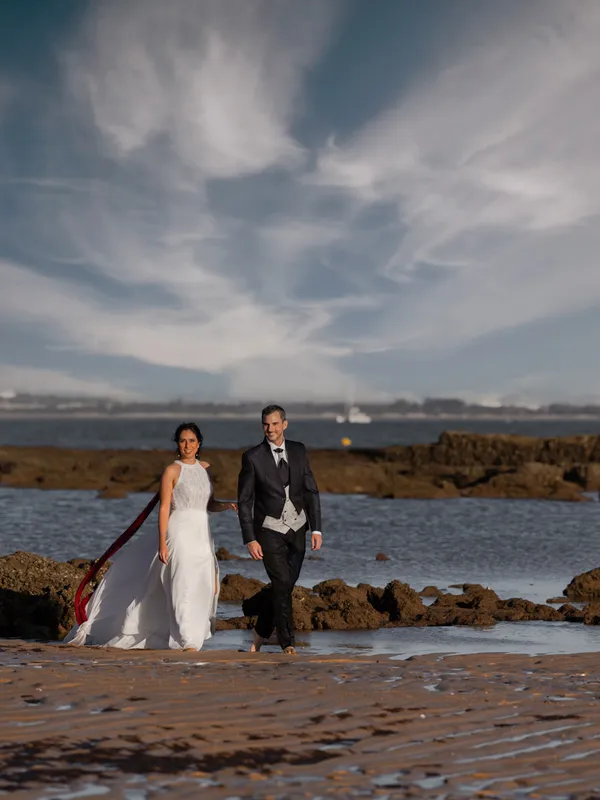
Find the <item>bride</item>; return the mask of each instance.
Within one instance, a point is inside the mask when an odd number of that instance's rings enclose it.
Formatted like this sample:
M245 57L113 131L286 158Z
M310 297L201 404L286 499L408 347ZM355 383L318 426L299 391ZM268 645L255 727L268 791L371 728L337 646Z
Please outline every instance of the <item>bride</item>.
M177 429L173 438L178 447L178 459L166 468L161 479L158 548L153 534L143 533L115 557L112 565L92 596L87 607L88 621L73 627L64 642L73 645L103 645L120 648L183 649L198 650L213 633L219 589L219 573L209 526L208 512L237 511L236 503L215 501L208 471L210 464L198 460L203 437L196 423L182 423Z

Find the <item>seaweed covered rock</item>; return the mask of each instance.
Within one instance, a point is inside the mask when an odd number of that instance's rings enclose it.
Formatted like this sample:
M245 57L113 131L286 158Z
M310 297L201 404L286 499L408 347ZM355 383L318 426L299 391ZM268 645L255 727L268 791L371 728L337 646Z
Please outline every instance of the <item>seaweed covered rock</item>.
M0 636L52 640L62 639L75 622L73 601L78 587L91 563L81 559L74 559L70 562L58 562L35 554L20 551L0 557ZM90 585L90 589L96 588L97 582ZM107 567L100 573L99 580Z
M248 578L238 574L234 573L224 576L221 582L219 599L221 602L241 603L254 595L258 592L265 586L264 582L254 578ZM254 613L245 611L244 613Z
M600 600L600 568L596 568L580 574L573 578L564 590L564 594L566 598L574 602L584 602Z

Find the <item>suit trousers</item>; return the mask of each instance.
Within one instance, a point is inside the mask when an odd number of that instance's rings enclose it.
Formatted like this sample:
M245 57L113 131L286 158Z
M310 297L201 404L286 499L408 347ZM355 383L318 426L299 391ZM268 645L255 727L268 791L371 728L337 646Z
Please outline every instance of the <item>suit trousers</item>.
M307 524L298 531L290 531L284 534L264 528L259 531L257 538L263 552L263 562L271 583L270 595L263 605L256 624L256 633L267 640L275 628L279 644L283 648L295 645L292 605L292 591L298 579L305 554Z

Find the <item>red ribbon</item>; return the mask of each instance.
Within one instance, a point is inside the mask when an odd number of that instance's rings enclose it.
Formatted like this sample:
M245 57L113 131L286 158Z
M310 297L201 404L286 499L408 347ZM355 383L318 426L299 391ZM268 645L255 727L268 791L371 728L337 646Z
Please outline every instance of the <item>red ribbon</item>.
M99 559L95 561L80 584L76 593L74 602L76 621L80 625L87 621L87 616L86 607L93 593L92 591L83 598L83 593L85 588L90 581L94 579L100 570L109 559L130 540L143 524L156 506L160 498L160 494L158 491L148 504L134 521L110 546Z

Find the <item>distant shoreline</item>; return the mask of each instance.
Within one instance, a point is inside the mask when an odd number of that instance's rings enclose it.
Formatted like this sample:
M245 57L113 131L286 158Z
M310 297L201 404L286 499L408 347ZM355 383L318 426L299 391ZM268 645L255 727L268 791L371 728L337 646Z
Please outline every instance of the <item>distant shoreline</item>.
M73 411L40 413L21 411L0 411L0 420L45 420L68 419L179 419L189 416L201 420L256 420L256 413L219 413L213 414L182 410L178 412L173 411L157 412L124 412L112 414L96 412L79 412ZM379 416L372 416L372 422L367 424L386 422L402 422L463 421L467 422L486 421L495 421L505 423L543 421L600 421L600 415L585 414L573 415L549 414L511 415L489 414L463 415L449 414L429 415L414 413L416 414L386 414ZM336 422L336 414L306 414L290 412L289 416L295 420ZM357 424L345 422L339 426Z
M39 413L22 411L0 411L0 420L40 420L77 419L124 420L181 419L189 417L200 420L255 421L257 417L256 413L200 413L185 410L178 412L173 411L157 412L138 412L109 414L97 412L76 412L72 411ZM386 414L379 416L372 416L372 424L387 422L420 422L453 421L463 422L492 421L503 423L546 421L562 422L579 421L596 421L600 423L600 415L583 414L577 415L546 414L514 415L506 416L495 414L461 415L447 414L432 415L418 414ZM336 423L336 414L306 414L290 412L290 417L296 421L331 422L344 426L357 424L348 422Z

